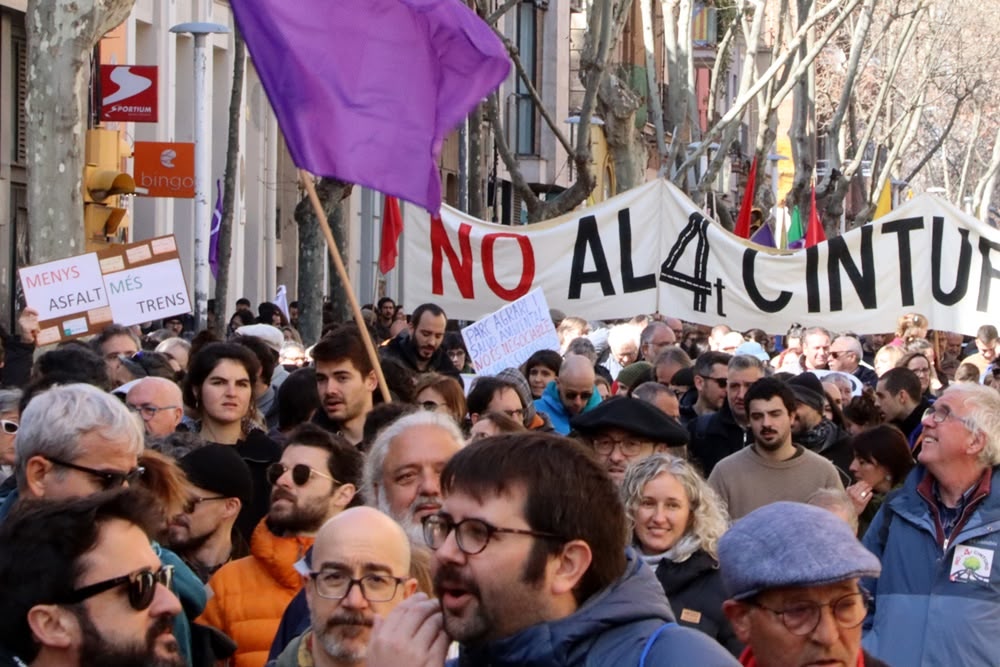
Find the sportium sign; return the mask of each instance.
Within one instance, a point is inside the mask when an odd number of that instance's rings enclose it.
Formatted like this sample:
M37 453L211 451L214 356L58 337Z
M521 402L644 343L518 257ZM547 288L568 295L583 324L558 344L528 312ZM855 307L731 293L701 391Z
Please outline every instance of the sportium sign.
M195 194L194 161L194 143L135 142L133 149L134 165L133 174L136 186L146 190L146 196L155 197L194 198Z
M101 121L148 122L158 122L157 66L117 65L101 65Z

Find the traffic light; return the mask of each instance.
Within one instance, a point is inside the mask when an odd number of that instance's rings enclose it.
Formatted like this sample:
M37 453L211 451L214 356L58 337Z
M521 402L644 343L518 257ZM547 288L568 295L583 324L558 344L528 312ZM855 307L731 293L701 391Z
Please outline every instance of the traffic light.
M85 165L83 182L84 222L87 251L95 250L121 240L119 232L126 220L126 209L120 206L119 195L135 193L135 184L132 176L122 171L122 159L131 155L129 147L121 138L118 132L99 128L87 130L85 148Z

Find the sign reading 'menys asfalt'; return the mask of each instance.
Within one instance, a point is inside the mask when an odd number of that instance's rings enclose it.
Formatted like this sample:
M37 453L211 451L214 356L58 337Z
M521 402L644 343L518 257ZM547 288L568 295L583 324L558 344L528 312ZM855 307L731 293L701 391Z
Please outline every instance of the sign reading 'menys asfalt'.
M837 331L875 332L892 331L901 312L916 311L927 315L934 327L974 335L980 325L994 322L1000 299L1000 232L936 197L924 194L877 221L802 251L774 251L740 239L709 220L680 190L665 181L655 181L624 193L598 205L539 224L514 227L483 222L445 206L436 219L409 205L404 215L404 303L436 302L454 319L478 319L540 287L549 305L570 315L593 319L623 318L656 311L696 323L724 323L741 330L758 327L772 333L784 333L791 324L822 325Z

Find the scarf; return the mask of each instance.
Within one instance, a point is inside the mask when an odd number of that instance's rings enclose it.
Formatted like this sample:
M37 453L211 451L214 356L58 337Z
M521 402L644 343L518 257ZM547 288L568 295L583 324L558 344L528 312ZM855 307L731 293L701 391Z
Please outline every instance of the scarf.
M676 563L683 562L690 558L700 547L700 540L693 534L687 533L672 547L664 552L656 554L641 554L642 560L648 565L655 570L661 561L666 559Z
M820 453L833 442L833 435L836 428L836 424L824 418L818 425L794 438L795 442L816 453Z

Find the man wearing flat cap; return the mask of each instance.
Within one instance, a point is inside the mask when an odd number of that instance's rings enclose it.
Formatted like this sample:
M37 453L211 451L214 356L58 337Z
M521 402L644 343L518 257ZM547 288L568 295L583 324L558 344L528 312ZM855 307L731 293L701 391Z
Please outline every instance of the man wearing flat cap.
M688 433L682 426L653 405L638 399L622 396L604 401L592 409L574 418L570 425L594 450L599 460L617 484L622 483L627 465L658 452L667 452L685 459Z
M723 603L723 609L739 639L747 646L740 658L741 664L750 667L802 667L818 665L842 667L887 667L884 663L865 653L861 646L862 625L867 613L867 595L858 584L862 577L878 577L881 571L879 560L858 541L848 524L828 510L799 503L781 501L758 508L735 523L719 542L719 563L724 586L729 599Z

